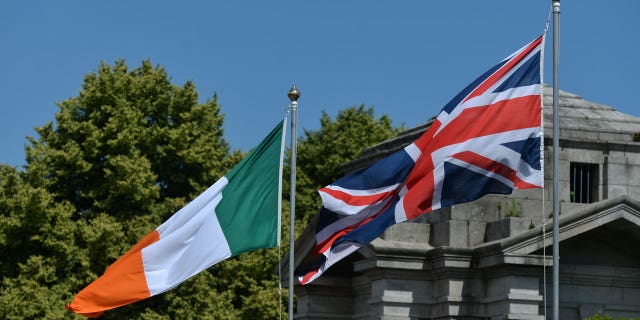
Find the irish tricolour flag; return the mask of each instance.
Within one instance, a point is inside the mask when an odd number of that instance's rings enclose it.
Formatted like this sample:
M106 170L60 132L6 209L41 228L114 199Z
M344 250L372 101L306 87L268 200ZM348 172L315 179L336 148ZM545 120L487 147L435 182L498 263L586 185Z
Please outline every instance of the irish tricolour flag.
M234 168L191 202L146 236L125 254L106 269L105 273L77 294L72 302L66 306L70 311L90 317L97 317L107 310L138 301L171 289L198 273L223 260L247 251L277 246L279 239L279 222L284 131L284 120Z

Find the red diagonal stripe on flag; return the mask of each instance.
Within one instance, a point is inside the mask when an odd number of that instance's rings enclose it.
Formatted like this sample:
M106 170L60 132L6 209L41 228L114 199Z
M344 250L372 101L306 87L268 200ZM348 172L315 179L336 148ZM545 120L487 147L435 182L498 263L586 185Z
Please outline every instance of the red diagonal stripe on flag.
M541 121L540 114L541 111L539 94L505 100L503 100L494 104L466 109L435 136L429 145L429 150L436 150L450 145L464 142L473 138L481 137L502 132L535 127L539 126Z
M498 174L513 182L517 186L520 188L529 188L538 187L523 180L517 177L517 172L511 168L501 163L473 152L469 151L465 151L453 155L452 157L458 159L485 170L491 172Z
M319 191L327 194L334 198L342 201L349 205L354 206L360 206L369 205L385 199L396 191L393 190L364 196L357 196L341 191L325 187L319 190Z

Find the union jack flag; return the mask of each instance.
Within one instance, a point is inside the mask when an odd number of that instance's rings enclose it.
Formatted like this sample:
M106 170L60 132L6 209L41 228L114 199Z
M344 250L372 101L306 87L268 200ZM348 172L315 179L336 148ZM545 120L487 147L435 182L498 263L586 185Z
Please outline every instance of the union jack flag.
M474 200L488 194L509 194L514 189L540 188L543 184L541 153L542 123L542 105L541 60L544 34L533 41L509 56L475 80L446 105L424 134L413 143L364 169L350 174L319 190L323 204L316 230L316 254L321 255L319 261L299 275L299 281L304 285L319 277L329 267L376 238L390 226L416 217L436 209Z

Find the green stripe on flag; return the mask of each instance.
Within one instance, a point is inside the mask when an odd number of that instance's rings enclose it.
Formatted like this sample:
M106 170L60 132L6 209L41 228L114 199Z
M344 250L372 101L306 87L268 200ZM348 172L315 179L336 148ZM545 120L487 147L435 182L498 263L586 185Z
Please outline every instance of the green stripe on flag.
M273 247L277 245L279 208L278 203L281 196L279 190L282 137L284 124L283 119L261 143L249 152L242 161L231 170L226 176L229 182L222 192L222 200L215 209L219 221L233 255L261 248Z

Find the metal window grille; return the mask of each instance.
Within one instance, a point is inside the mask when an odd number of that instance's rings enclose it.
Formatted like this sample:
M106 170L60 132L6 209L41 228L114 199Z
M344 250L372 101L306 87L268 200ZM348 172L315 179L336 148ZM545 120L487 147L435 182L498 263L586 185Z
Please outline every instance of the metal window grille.
M580 203L591 203L597 201L598 189L598 164L580 163L570 163L570 192L571 202Z

